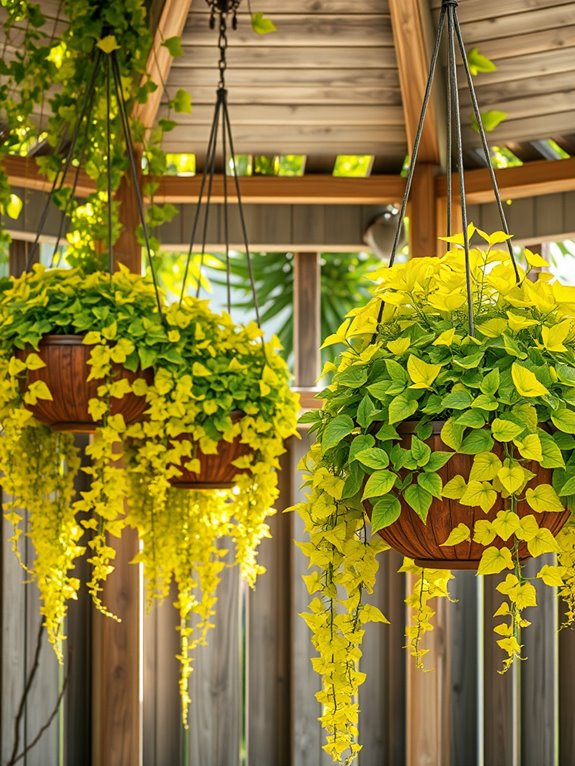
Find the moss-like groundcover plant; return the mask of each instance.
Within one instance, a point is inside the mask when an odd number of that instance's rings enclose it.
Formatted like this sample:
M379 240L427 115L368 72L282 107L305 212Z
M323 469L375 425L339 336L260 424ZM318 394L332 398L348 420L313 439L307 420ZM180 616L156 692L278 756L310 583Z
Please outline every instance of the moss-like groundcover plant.
M520 268L518 284L508 254L499 248L508 236L478 232L485 244L471 250L470 258L475 334L470 337L466 302L463 236L450 238L452 249L440 258L423 258L379 270L373 300L353 312L326 342L345 345L336 365L328 365L333 380L323 393L323 408L303 416L318 436L307 458L307 501L295 507L304 520L309 539L301 544L313 571L304 578L313 597L305 615L319 656L312 661L323 682L318 697L323 706L322 722L328 733L326 749L336 762L351 763L357 754L358 688L364 677L358 668L365 622L387 620L375 606L363 602L363 595L372 591L378 566L376 554L389 547L382 537L407 515L429 525L432 512L441 514L442 504L457 501L465 519L438 541L456 551L477 544L483 547L477 574L507 574L497 588L506 598L495 616L497 641L504 653L504 670L521 654L521 630L529 625L523 610L536 606L536 587L523 574L522 558L557 553L557 564L540 566L537 579L556 588L565 601L568 622L575 618L575 524L568 517L575 499L575 288L559 284L549 273L530 274L546 263L527 250L528 272ZM450 572L442 568L421 568L406 557L402 570L416 574L415 591L408 600L414 618L407 630L407 646L420 666L425 653L420 638L431 626L433 597L446 595ZM445 481L445 465L467 460L469 468ZM427 442L440 421L441 450L431 450ZM543 526L544 518L558 519L553 531Z
M183 712L185 721L188 702L187 682L191 669L191 653L211 625L219 576L224 564L220 538L230 535L235 542L235 560L250 586L262 569L255 560L258 544L268 531L266 519L277 496L276 470L284 439L294 433L297 402L289 387L289 374L274 340L264 344L258 326L237 327L227 314L214 314L205 302L191 298L166 308L160 318L153 288L141 278L122 269L118 273L82 275L78 270L45 270L37 265L32 272L6 282L0 300L0 465L5 493L5 517L14 525L13 546L18 556L21 535L29 535L35 554L27 569L40 591L41 611L50 641L61 658L68 602L76 597L81 583L74 575L75 561L87 551L92 573L87 586L98 609L109 615L102 596L103 583L112 570L115 553L108 536L119 536L128 524L137 528L142 544L138 560L143 561L149 600L166 597L172 579L177 584L177 607L180 613ZM91 487L76 500L73 481L81 466L72 435L56 432L36 421L31 410L38 400L50 400L53 394L42 380L28 383L28 373L44 367L37 349L44 335L80 334L90 349L90 377L98 381L97 396L89 401L95 434L86 450L91 463L83 469L91 476ZM181 467L197 470L201 453L214 454L220 441L242 440L248 454L238 458L234 489L191 491L172 488L169 480L178 477ZM113 412L114 403L133 393L146 398L145 420L127 425L121 413ZM123 367L135 374L130 380L117 375Z

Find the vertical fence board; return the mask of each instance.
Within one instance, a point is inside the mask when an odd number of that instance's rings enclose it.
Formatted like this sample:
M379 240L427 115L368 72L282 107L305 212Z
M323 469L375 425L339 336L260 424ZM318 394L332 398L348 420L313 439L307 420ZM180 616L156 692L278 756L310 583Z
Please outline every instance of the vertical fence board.
M292 484L291 457L293 439L289 441L287 451L281 458L281 468L278 476L280 495L276 504L277 514L268 521L272 537L263 541L259 555L259 562L266 567L266 573L258 579L255 590L249 593L248 700L248 765L255 766L262 764L273 764L277 766L290 766L291 759L289 735L290 727L290 680L289 676L290 642L290 579L291 517L281 512L292 503L291 488Z
M320 688L319 676L313 670L310 659L316 654L310 640L310 631L302 619L298 617L299 613L306 611L309 601L309 595L301 576L306 573L307 559L297 547L292 546L292 613L294 617L292 624L292 673L291 677L292 695L291 705L292 729L292 766L318 766L322 761L322 736L321 727L317 719L321 714L321 708L314 696ZM293 465L297 466L299 459L309 450L309 440L305 434L301 441L294 444ZM303 540L305 535L303 524L299 516L293 516L293 536L295 540ZM292 488L294 503L304 498L300 487L301 479L298 473L294 471L294 484Z
M30 745L48 722L54 710L60 689L59 676L59 666L52 647L43 631L37 672L27 700L25 722L25 744ZM39 626L42 620L40 613L40 599L36 584L25 586L27 591L26 620L26 674L31 672L37 647L37 638ZM48 759L54 759L54 763L59 763L59 713L56 714L48 727L43 733L41 739L27 754L24 763L28 766L45 766ZM29 545L28 561L32 561L33 555L31 542Z
M90 575L90 569L85 556L78 560L75 571L82 584L77 600L70 603L67 624L67 642L66 663L67 685L64 708L65 723L64 732L64 765L90 764L91 744L92 687L90 673L86 671L90 667L91 657L91 634L92 602L85 585ZM74 437L76 447L80 453L82 465L86 464L85 448L89 442L89 435L79 434ZM80 470L75 482L75 488L78 493L89 488L89 476Z
M450 605L451 617L451 668L452 684L451 709L452 731L452 766L479 766L480 749L479 744L478 717L479 695L477 666L478 662L478 588L476 573L472 571L458 571L450 589L452 596L457 602Z
M559 692L559 766L575 763L575 727L573 723L573 711L575 707L575 628L560 629L559 636L559 676L558 680ZM562 619L564 605L560 604L559 610L560 619Z
M521 766L558 766L557 756L558 714L558 687L557 674L558 652L558 621L556 589L548 587L540 580L532 579L537 591L537 608L529 610L526 615L532 624L522 633L523 654L529 661L521 664L521 733L522 737L521 754ZM526 564L525 573L528 578L535 578L538 571L545 562L553 565L555 556L548 555L535 560L531 560Z
M190 709L190 724L187 742L189 766L239 766L240 752L242 705L240 622L240 582L238 568L228 568L223 571L218 593L218 602L214 628L208 638L208 646L197 647L194 668L190 681L190 691L192 702ZM226 548L232 544L226 540Z
M362 746L359 758L359 766L372 766L379 763L388 766L405 766L405 703L406 653L403 647L405 640L405 605L403 595L405 591L405 575L397 572L402 562L402 556L393 550L380 555L380 569L374 595L369 601L378 606L390 621L390 625L367 624L363 645L363 656L359 668L368 675L360 690L359 696L360 710L359 739Z
M156 602L149 612L144 615L144 686L143 709L143 766L153 766L164 763L176 766L181 762L181 712L178 693L179 663L177 657L179 650L179 635L176 629L178 618L177 612L173 606L175 592L173 587L166 600L160 604Z
M414 660L410 657L407 662L407 766L451 766L451 722L449 713L451 698L450 664L448 656L449 638L449 603L444 599L439 599L432 606L437 611L434 619L435 629L425 637L425 647L430 650L423 660L430 672L425 672L416 668ZM409 589L413 588L414 576L410 575L407 579Z
M8 541L11 534L12 527L2 517L1 576L2 619L1 656L0 753L1 764L8 763L13 749L15 718L25 683L25 671L24 652L26 644L26 630L25 573L19 565ZM21 743L24 739L24 726L21 726L20 733Z
M497 636L493 632L494 621L493 614L499 608L503 597L496 590L496 586L504 577L489 576L484 579L484 731L484 744L485 764L492 766L520 766L520 749L518 725L519 706L518 693L519 674L516 662L507 673L501 675L497 672L502 666L503 653L496 643Z

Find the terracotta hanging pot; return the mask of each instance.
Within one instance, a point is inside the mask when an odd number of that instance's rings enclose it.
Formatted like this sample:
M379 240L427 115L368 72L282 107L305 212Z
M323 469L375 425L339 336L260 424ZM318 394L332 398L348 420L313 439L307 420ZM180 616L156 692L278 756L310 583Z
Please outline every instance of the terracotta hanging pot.
M246 473L248 469L240 469L233 465L233 461L252 452L251 447L241 441L241 437L237 436L232 442L219 440L217 454L206 455L199 450L192 447L192 456L200 460L200 469L197 473L189 470L184 465L192 458L185 458L180 466L180 476L172 478L170 482L173 487L179 489L203 490L212 489L228 489L234 486L234 478L239 474ZM231 413L231 422L238 422L243 416L242 411L235 411ZM183 435L177 439L191 441L190 437Z
M37 420L59 431L67 432L88 433L93 432L97 425L91 417L88 407L90 399L98 397L97 389L104 382L100 380L87 380L90 373L89 361L91 346L83 344L83 335L45 335L39 345L38 354L47 366L34 370L28 370L28 382L43 381L48 387L53 397L52 401L40 400L34 405L29 407ZM127 424L134 422L142 417L147 405L144 397L130 393L118 398L111 398L111 414L121 414ZM133 372L126 370L121 364L114 364L113 369L114 380L124 378L131 383L138 378L143 378L150 384L153 379L152 370ZM16 350L16 356L23 360L29 352L25 350Z
M461 522L473 530L476 521L483 520L493 521L499 511L506 509L506 500L498 494L497 501L487 514L481 508L460 504L457 500L446 498L441 499L433 498L425 524L411 507L401 498L401 513L396 522L378 532L385 541L394 549L413 559L418 566L432 568L465 569L476 569L486 547L470 539L455 546L442 546L452 530ZM535 515L540 528L548 528L555 537L569 518L570 511L536 513L524 500L517 504L518 516ZM474 455L454 453L453 457L437 472L444 485L458 474L467 480L473 464ZM551 484L552 470L540 467L538 462L525 462L525 467L536 475L526 487L534 487L542 483ZM432 435L424 441L433 451L452 451L443 442L440 435L444 422L434 422ZM397 428L402 437L400 445L408 450L411 446L411 437L417 425L415 421L401 423ZM526 543L522 541L519 546L519 557L524 560L530 557ZM497 536L489 546L503 547L507 543ZM496 444L493 451L501 458L501 447ZM371 515L371 503L365 501L366 512Z

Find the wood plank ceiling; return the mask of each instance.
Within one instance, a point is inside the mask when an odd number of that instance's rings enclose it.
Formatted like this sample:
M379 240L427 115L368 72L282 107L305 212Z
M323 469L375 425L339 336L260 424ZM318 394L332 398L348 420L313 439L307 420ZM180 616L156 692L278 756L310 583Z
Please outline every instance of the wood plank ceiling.
M228 84L230 107L237 152L256 154L307 154L308 168L326 166L338 154L374 154L378 172L396 172L401 168L407 148L397 63L387 0L257 0L256 7L274 20L278 32L260 38L252 32L245 8L239 15L239 30L230 33ZM460 0L459 15L468 50L474 47L494 61L498 70L478 75L475 79L481 110L496 109L508 112L508 117L490 134L492 144L510 145L527 160L543 156L531 142L553 138L573 153L575 129L575 1L561 0ZM183 86L192 93L193 109L191 115L178 115L179 127L166 137L165 148L169 151L202 153L206 145L217 80L217 34L208 28L208 10L203 0L193 0L183 36L184 56L174 61L167 84L168 94ZM464 112L466 149L479 147L479 138L471 128L471 108L462 73L460 87ZM429 0L436 19L442 0ZM167 113L164 102L159 115Z

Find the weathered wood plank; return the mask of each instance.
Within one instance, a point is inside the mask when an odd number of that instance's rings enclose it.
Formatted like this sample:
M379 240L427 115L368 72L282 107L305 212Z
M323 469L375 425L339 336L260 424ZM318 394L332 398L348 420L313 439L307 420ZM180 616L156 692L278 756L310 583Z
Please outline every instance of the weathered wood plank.
M240 127L247 126L254 132L273 126L277 133L277 127L289 125L289 133L294 126L322 128L327 125L334 129L346 126L353 126L354 131L359 124L367 126L376 126L380 132L383 128L386 133L389 126L403 126L403 114L401 106L383 105L351 105L347 106L333 105L267 105L245 105L236 103L229 106L230 119L234 129L234 136ZM190 114L178 115L178 126L206 126L207 135L213 120L214 109L212 105L199 104L195 106ZM164 105L160 110L160 116L167 117L167 109Z
M554 115L564 112L573 101L575 94L575 71L571 76L570 86L562 90L556 88L551 77L547 79L548 91L539 95L531 94L525 97L503 99L498 93L498 87L489 91L484 87L481 103L483 109L496 109L505 111L507 115L505 120L489 134L492 141L496 141L500 131L508 121L519 120L530 120L541 117L549 121L550 136L553 134ZM470 112L464 111L464 122L470 124ZM464 110L470 107L469 95L464 101Z
M522 634L523 654L529 660L521 665L521 766L557 766L565 761L558 761L558 732L559 724L557 667L558 663L558 617L556 589L548 587L540 580L536 580L536 575L543 564L555 564L555 556L547 555L536 560L529 560L525 567L525 576L531 579L537 590L537 609L529 610L528 617L532 624Z
M92 691L91 676L89 672L91 658L92 603L84 585L89 578L89 567L84 556L77 561L76 574L83 585L78 595L78 600L70 604L67 623L68 646L66 668L68 679L65 697L64 740L64 766L73 766L90 763L91 755L91 733ZM76 446L80 451L82 465L86 463L85 449L89 441L89 435L79 434L74 437ZM75 485L77 493L89 489L89 476L81 471L76 478Z
M468 46L479 44L483 41L497 38L518 36L537 30L552 29L573 24L575 13L575 6L572 2L563 5L555 3L549 7L531 10L522 13L502 15L499 11L492 16L480 20L466 22L461 19L463 36Z
M139 594L140 578L139 567L130 563L139 550L136 531L129 529L124 531L115 562L115 568L104 585L103 600L112 613L121 616L123 622L117 622L98 613L93 614L93 657L92 680L94 688L93 709L93 766L139 766L141 759L141 710L140 687Z
M451 668L448 653L450 638L449 605L445 599L439 599L436 606L435 625L433 632L426 637L425 646L430 650L425 659L426 666L432 672L425 672L416 668L413 658L409 657L407 661L407 716L406 720L407 766L449 766L451 759L451 741L452 737L450 711ZM408 589L413 588L413 576L408 576Z
M266 84L266 86L245 84L234 86L229 95L230 109L235 109L237 105L295 104L299 106L316 104L329 105L348 105L354 103L360 106L369 105L381 105L396 106L400 104L401 98L398 88L373 86L353 86L353 93L336 85L310 85L294 86L287 81ZM198 106L208 104L213 106L216 89L216 79L211 86L192 86L185 75L187 70L180 70L179 75L172 78L172 87L187 87L191 92L195 110Z
M484 610L484 673L483 746L484 762L490 766L521 766L519 726L519 675L517 663L503 676L496 672L501 669L503 653L496 643L497 636L493 632L493 614L499 607L503 598L496 590L496 586L504 577L491 576L483 578Z
M15 720L24 687L26 674L26 594L24 581L26 576L11 549L11 545L8 541L12 533L12 527L2 518L1 527L2 533L0 581L2 629L1 637L0 676L1 692L0 719L0 762L4 764L10 760L14 743L14 734ZM23 720L20 730L20 742L24 741L25 729ZM20 548L24 552L23 539Z
M190 691L192 702L190 709L190 729L185 734L188 763L194 766L239 766L242 728L242 713L244 702L242 691L241 602L240 581L238 568L230 568L223 571L218 591L218 602L215 624L206 646L198 647L190 682ZM231 544L227 540L221 543L226 549Z
M469 22L484 19L490 19L504 15L515 15L529 12L533 10L572 4L573 0L527 0L506 0L504 5L498 0L467 0L459 4L458 11L459 18L463 22ZM432 7L438 12L441 6L441 0L432 0Z
M258 579L255 590L249 593L248 696L248 714L247 759L250 764L273 764L277 766L290 766L290 663L291 647L289 639L291 614L289 593L290 589L291 519L283 510L292 504L292 465L291 440L287 445L288 451L280 458L281 466L278 479L280 495L276 504L277 514L269 520L271 539L263 540L258 560L268 571Z
M560 765L575 763L575 728L573 724L573 711L575 704L575 628L566 628L559 631L559 674L558 678L559 692L559 741L558 745ZM559 619L561 624L564 618L564 606L562 602L559 607Z
M519 93L530 78L573 71L574 49L571 47L562 49L535 53L528 56L506 58L496 61L497 69L488 73L478 73L474 83L478 91L478 97L481 106L480 92L483 85L491 87L497 84L511 81L520 80L525 82L517 86ZM461 67L458 67L458 80L461 86L466 87L464 74Z
M181 713L178 693L179 663L176 657L180 650L178 633L176 629L179 619L173 604L176 590L172 587L170 594L164 602L154 605L143 621L143 744L143 766L154 766L161 763L179 766L182 751L181 734Z
M402 562L402 556L393 550L380 555L380 568L373 597L368 600L377 605L390 621L390 625L367 624L363 645L363 656L359 668L368 675L360 689L359 696L360 712L359 737L362 747L359 758L359 766L372 766L379 763L388 766L405 766L406 702L405 698L407 654L404 649L406 612L404 600L405 586L405 575L397 572Z
M554 51L575 46L575 25L567 25L560 28L540 31L533 31L522 35L505 38L489 39L481 42L481 53L489 58L498 62L502 59L513 57L525 56L548 51Z
M312 386L316 385L320 367L320 347L322 342L320 324L321 278L319 253L315 252L308 253L300 252L295 254L294 272L294 340L295 376L298 386Z
M330 46L336 38L342 48L358 46L363 47L367 38L390 43L391 29L389 14L375 14L351 16L347 15L331 15L327 16L274 14L274 20L277 30L266 38L266 44L272 48L312 46ZM217 34L208 27L209 13L204 14L190 14L182 36L182 44L196 46L216 46ZM249 22L238 26L237 31L229 34L235 45L254 44L254 34Z
M556 133L572 131L575 124L575 109L554 114L537 116L530 119L511 119L503 121L490 135L490 144L503 144L507 139L514 140L527 140L548 139ZM464 131L464 142L466 146L480 146L480 139L477 133L468 126ZM570 108L571 104L567 102L565 106Z
M451 766L480 766L479 719L479 707L478 638L478 590L476 572L464 571L457 571L449 589L456 602L450 605L451 615L451 672L452 688L451 693L452 755ZM490 704L486 699L485 704Z
M315 82L318 75L318 70L327 69L363 69L367 77L374 70L397 70L397 62L391 39L387 45L380 39L369 38L369 44L364 47L348 47L343 56L341 48L334 45L332 39L331 44L324 47L272 47L263 40L251 40L256 44L243 46L235 45L232 38L228 52L229 69L226 78L229 83L233 83L234 72L241 69L261 67L256 74L265 77L266 70L292 68L296 71L308 70L313 67L313 81L311 72L307 71L307 80ZM192 69L209 68L212 73L217 62L217 51L215 47L197 47L192 43L184 48L183 56L175 60L171 71L176 72L182 69ZM171 86L171 74L167 86Z
M335 147L338 153L363 153L374 154L386 146L397 147L405 142L404 125L392 125L385 128L371 125L366 126L359 123L345 126L324 125L308 125L290 124L289 135L283 135L276 125L238 125L233 127L234 141L237 153L275 154L312 153L312 151L300 152L302 146L317 146L325 143L327 152L333 153ZM163 147L176 147L177 151L183 152L203 149L208 144L209 126L193 124L185 125L178 124L167 136L163 143ZM511 132L504 122L501 127L506 127L506 133ZM524 126L523 132L530 132ZM561 125L568 120L561 120ZM369 146L369 151L364 151ZM574 114L570 112L565 115Z
M346 0L261 0L258 9L275 19L278 14L288 14L292 13L299 14L328 15L335 14L358 15L387 12L386 0L354 0L353 6ZM245 11L241 5L238 14L238 24L250 23ZM205 15L205 9L200 4L191 6L191 14Z

